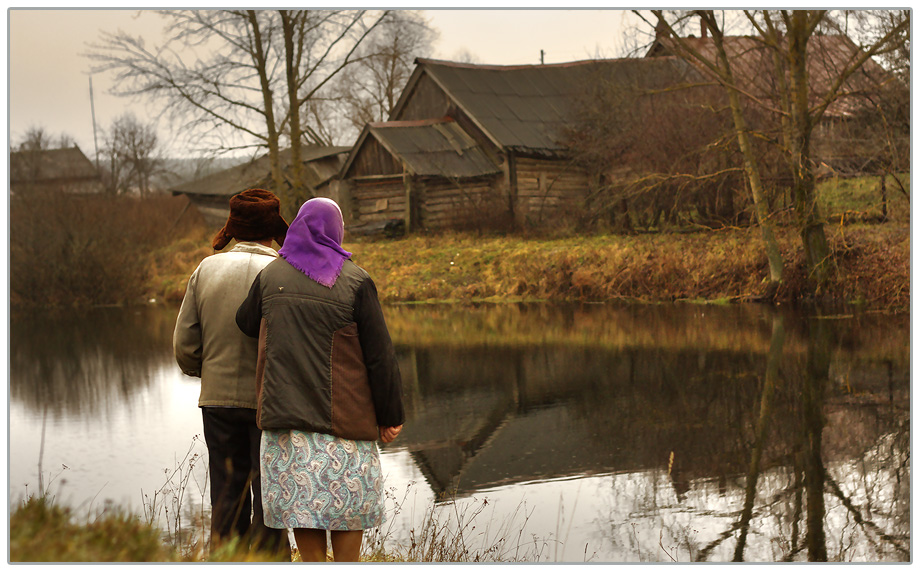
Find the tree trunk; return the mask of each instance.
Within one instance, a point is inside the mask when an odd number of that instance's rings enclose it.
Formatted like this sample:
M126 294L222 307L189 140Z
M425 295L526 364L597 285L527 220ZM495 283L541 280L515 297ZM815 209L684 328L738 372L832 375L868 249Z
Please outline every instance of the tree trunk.
M731 72L727 56L720 37L714 34L714 38L723 73L727 76L728 85L726 89L730 104L734 126L740 149L744 158L744 167L750 184L752 196L769 264L769 276L773 291L782 280L783 260L775 236L773 225L770 219L770 212L766 201L754 151L748 136L749 130L743 115L740 99L737 91L731 87L734 81Z
M247 14L252 28L253 37L252 56L254 58L259 77L262 94L267 133L267 141L273 186L275 194L279 196L282 206L291 202L289 194L286 189L280 161L279 142L279 136L277 126L275 122L273 106L273 96L267 72L266 56L264 50L261 31L255 10L248 10Z
M812 127L809 111L807 63L806 49L809 34L808 11L794 10L790 18L788 29L789 50L788 55L791 80L791 139L788 143L790 152L790 163L793 179L794 203L796 218L805 251L809 280L815 287L816 292L823 291L830 275L830 249L824 230L824 224L817 201L816 184L810 153L810 138Z
M776 314L773 318L771 342L764 380L764 385L761 396L760 412L756 428L755 441L750 461L746 484L745 497L740 523L739 539L733 557L734 562L743 562L743 553L750 524L752 518L757 481L760 473L760 463L773 410L775 389L779 376L780 365L782 358L785 333L782 315Z
M882 222L888 222L888 211L887 188L886 182L887 174L883 173L880 179L881 208L882 214Z
M294 204L290 205L296 213L301 203L310 198L310 194L304 186L303 171L303 164L301 158L301 138L302 133L299 100L297 90L299 79L298 75L299 61L303 43L302 34L298 37L295 45L295 29L296 19L286 10L280 10L285 48L286 74L288 92L291 148L291 172L292 176L290 194Z

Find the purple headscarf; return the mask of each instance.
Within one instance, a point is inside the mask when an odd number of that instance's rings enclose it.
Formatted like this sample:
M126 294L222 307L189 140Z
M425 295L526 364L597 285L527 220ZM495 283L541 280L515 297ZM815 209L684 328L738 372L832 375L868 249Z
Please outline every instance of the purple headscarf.
M344 235L344 222L339 206L333 201L326 198L313 198L304 203L289 228L283 246L278 252L290 264L321 285L332 288L340 273L345 259L351 258L351 253L344 250L341 245Z

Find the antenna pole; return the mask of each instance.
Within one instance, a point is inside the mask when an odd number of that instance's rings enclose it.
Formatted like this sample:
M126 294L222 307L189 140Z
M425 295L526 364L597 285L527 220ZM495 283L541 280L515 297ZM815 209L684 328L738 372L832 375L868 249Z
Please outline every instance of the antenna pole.
M95 113L92 80L91 74L89 77L89 92L90 96L93 131L95 154L95 161L97 172L99 169L99 154L97 138L97 130Z

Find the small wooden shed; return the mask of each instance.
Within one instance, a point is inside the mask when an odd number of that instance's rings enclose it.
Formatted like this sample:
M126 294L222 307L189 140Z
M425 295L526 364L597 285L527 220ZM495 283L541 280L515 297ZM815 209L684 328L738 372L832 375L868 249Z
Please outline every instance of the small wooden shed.
M476 219L501 206L496 204L501 194L495 183L502 172L501 168L450 116L439 119L377 123L368 124L362 132L355 146L356 152L351 154L343 167L343 172L349 184L351 219L364 224L381 224L394 219L404 220L408 228L464 227L474 224Z
M177 186L170 189L173 195L186 195L202 215L208 225L218 227L225 223L229 214L229 198L235 194L251 188L261 188L274 191L269 158L266 154L259 157L235 166ZM304 165L304 181L312 190L316 196L329 196L331 179L339 172L350 147L326 146L310 146L302 149L302 161ZM290 166L291 152L287 149L280 152L283 168L287 170Z

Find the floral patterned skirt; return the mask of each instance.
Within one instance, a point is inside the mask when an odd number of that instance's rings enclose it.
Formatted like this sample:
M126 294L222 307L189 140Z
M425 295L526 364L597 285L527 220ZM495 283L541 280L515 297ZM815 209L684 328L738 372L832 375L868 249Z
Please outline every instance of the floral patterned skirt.
M384 495L380 460L376 442L348 440L325 434L292 430L288 431L263 431L261 441L261 484L265 525L271 528L309 528L331 530L363 530L381 525L384 520Z

